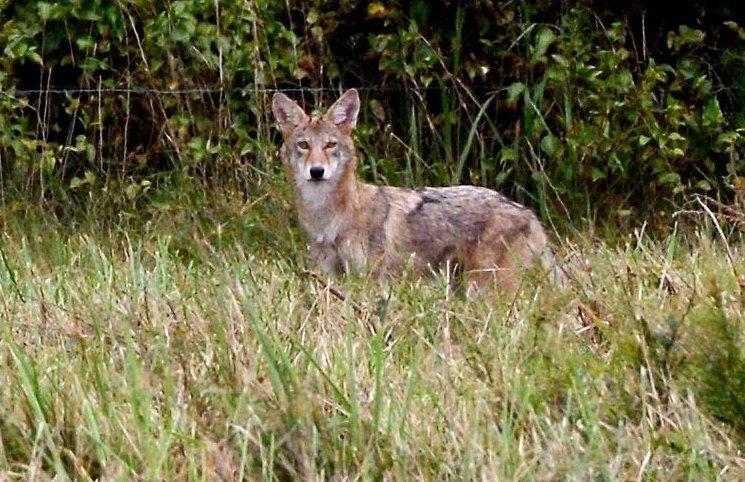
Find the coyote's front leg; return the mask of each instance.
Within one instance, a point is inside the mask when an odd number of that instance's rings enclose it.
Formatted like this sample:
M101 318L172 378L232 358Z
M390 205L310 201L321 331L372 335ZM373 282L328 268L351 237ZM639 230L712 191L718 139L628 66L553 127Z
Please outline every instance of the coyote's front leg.
M343 271L343 266L338 253L334 246L328 243L312 243L309 247L310 256L324 272L330 275L340 275Z
M363 274L366 268L367 261L366 250L362 240L361 242L357 236L353 235L343 237L337 241L337 251L343 272L356 275Z

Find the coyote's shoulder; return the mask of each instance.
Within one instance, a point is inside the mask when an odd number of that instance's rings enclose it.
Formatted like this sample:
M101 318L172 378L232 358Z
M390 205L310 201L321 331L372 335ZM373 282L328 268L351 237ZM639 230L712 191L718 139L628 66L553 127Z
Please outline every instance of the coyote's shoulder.
M381 275L397 274L407 267L421 272L461 267L472 282L479 285L493 278L504 288L514 286L518 270L551 255L544 229L532 211L492 190L476 186L426 187L414 189L370 185L358 181L355 174L357 161L350 133L355 126L359 103L357 92L350 89L321 118L310 118L292 101L282 94L275 94L273 108L284 137L281 158L294 187L296 205L300 221L309 236L313 255L325 270L333 273L357 271L367 268Z

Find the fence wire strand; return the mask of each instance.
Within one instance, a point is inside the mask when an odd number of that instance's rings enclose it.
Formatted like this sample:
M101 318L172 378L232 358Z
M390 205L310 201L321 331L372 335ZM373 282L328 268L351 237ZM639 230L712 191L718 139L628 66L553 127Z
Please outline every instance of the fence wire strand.
M250 87L225 89L219 88L158 89L154 88L100 88L58 87L51 87L47 89L36 89L0 90L0 93L8 97L18 98L31 95L54 94L74 95L97 94L161 95L220 94L230 93L237 94L261 94L310 92L314 93L329 92L342 92L343 89L334 87L278 87L274 88L270 87L254 88ZM355 87L358 91L367 92L394 92L439 90L440 87L382 86L374 87ZM491 85L477 85L468 87L473 90L503 91L507 89Z

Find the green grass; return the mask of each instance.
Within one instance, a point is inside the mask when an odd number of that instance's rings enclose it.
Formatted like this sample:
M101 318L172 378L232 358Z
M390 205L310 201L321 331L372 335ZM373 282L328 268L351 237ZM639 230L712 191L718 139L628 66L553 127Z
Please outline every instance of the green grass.
M742 444L745 439L745 357L740 348L743 340L743 294L733 270L745 274L745 254L740 243L731 242L732 264L711 228L704 225L660 239L632 235L607 245L579 237L559 248L571 280L558 288L529 275L515 298L470 301L449 292L444 279L398 281L386 286L360 279L333 280L334 292L304 272L303 239L295 234L286 197L274 195L243 205L226 193L213 193L192 205L173 199L147 222L134 225L127 221L66 223L44 214L6 215L2 224L0 280L0 479L43 480L58 476L76 479L263 479L528 480L532 479L669 480L741 479L745 474Z

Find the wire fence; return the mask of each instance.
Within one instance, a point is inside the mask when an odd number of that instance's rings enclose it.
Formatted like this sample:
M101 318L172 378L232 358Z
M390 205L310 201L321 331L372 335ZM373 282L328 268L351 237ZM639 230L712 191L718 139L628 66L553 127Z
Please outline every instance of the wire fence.
M26 96L55 94L72 95L119 94L142 95L161 95L220 94L249 94L258 93L262 94L285 93L302 93L341 92L345 89L338 87L275 87L211 88L162 89L146 87L124 88L96 88L62 87L59 86L41 89L0 90L0 94L10 97L19 98ZM358 91L367 92L382 92L431 91L442 90L440 86L419 87L399 85L395 86L365 86L355 87ZM503 87L492 85L474 85L467 88L476 91L488 91L493 92L507 90Z

